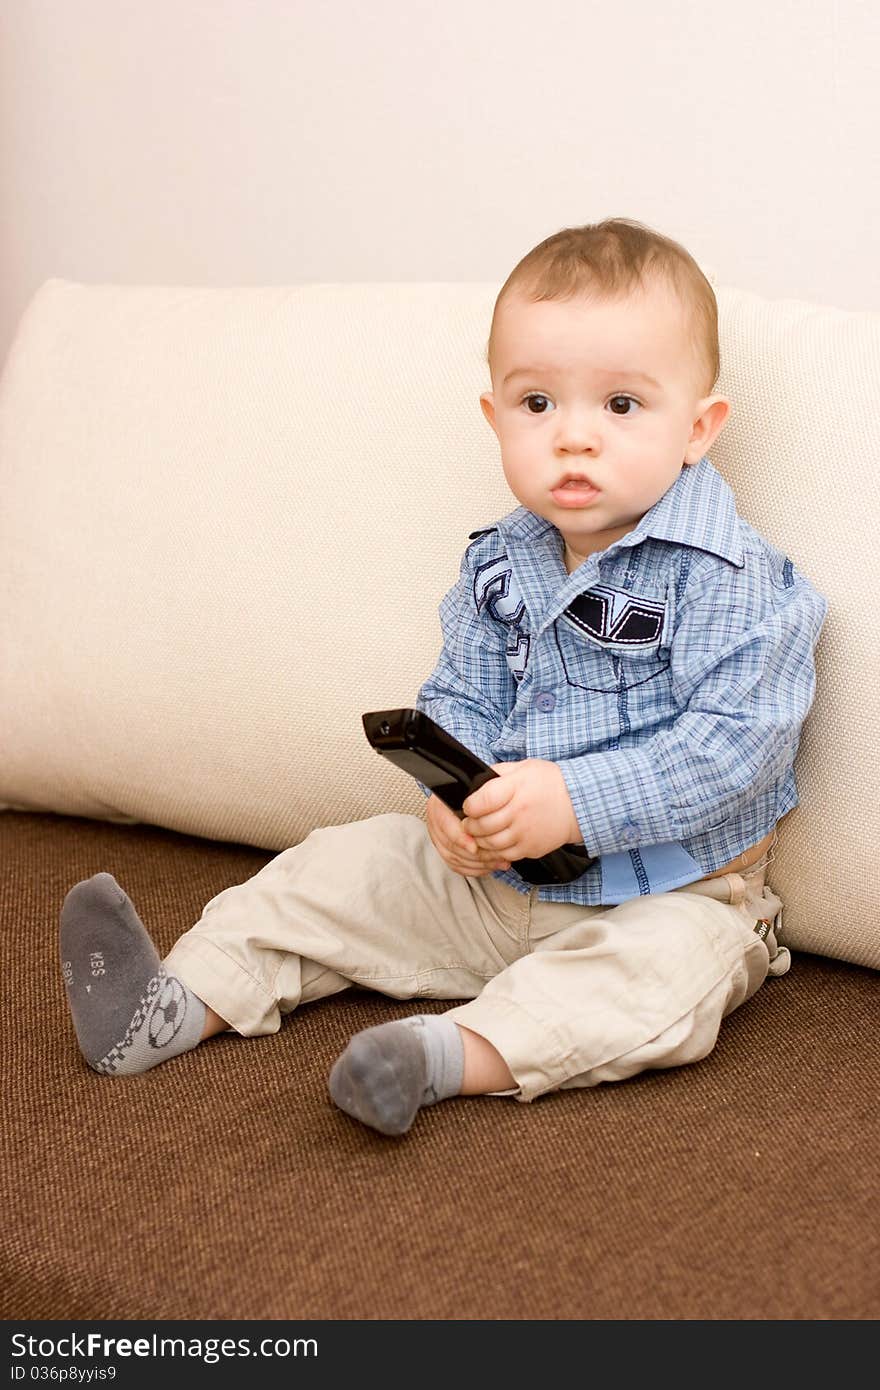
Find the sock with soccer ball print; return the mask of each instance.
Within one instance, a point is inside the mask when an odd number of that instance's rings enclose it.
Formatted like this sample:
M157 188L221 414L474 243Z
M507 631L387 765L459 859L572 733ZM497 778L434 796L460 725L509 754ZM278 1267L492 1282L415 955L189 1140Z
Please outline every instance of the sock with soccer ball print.
M88 1064L99 1073L118 1075L141 1073L199 1044L206 1014L205 1005L180 979L168 973L126 893L109 873L100 873L75 885L68 893L61 911L60 946L63 978L80 1048Z

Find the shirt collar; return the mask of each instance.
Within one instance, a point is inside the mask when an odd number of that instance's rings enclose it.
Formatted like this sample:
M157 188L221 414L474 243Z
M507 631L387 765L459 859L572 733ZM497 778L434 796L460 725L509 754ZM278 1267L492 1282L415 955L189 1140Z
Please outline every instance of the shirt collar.
M711 463L707 455L694 465L683 467L679 477L620 543L635 544L648 537L664 540L713 553L741 568L744 563L740 522L732 490Z

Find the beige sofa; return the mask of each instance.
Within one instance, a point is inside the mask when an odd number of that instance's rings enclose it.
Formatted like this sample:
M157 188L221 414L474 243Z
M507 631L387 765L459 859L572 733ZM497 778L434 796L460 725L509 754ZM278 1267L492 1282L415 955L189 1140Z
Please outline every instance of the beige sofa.
M209 1074L234 1090L245 1057L264 1071L278 1041L223 1039L183 1060L174 1076L122 1089L86 1072L73 1048L52 955L56 906L74 878L106 867L134 893L166 948L210 895L318 826L394 809L421 813L421 793L368 748L359 722L362 710L410 703L438 651L437 602L454 578L468 534L513 507L477 397L489 385L485 349L495 284L320 284L254 289L130 287L49 280L27 307L0 381L0 789L5 947L16 979L15 934L31 931L43 981L29 984L53 1001L44 1034L57 1066L36 1117L22 1082L20 1123L46 1125L45 1143L63 1146L72 1093L91 1117L122 1104L127 1125L147 1124L136 1097L171 1094L187 1108ZM797 1018L799 972L822 1001L824 980L844 1015L828 1021L826 1074L836 1074L835 1041L848 1018L866 1018L880 960L874 869L879 670L877 637L880 318L720 287L722 380L733 414L711 457L737 491L744 514L792 557L830 601L818 655L818 691L797 764L803 803L783 823L773 883L785 900L784 940L796 954L787 994ZM228 1271L218 1286L204 1272L243 1250L215 1229L200 1277L177 1284L178 1313L152 1283L138 1283L119 1246L115 1277L84 1276L88 1261L51 1254L48 1266L28 1255L28 1231L12 1220L10 1316L94 1316L99 1292L116 1316L291 1316L283 1283L318 1317L432 1316L396 1246L383 1286L352 1293L346 1278L374 1266L363 1246L308 1298L284 1258L246 1292ZM523 1107L491 1100L437 1107L422 1134L449 1134L446 1158L459 1165L471 1115L504 1145L559 1141L560 1117L571 1116L573 1152L583 1146L582 1117L595 1116L598 1094ZM389 1016L400 1006L354 995L281 1030L292 1049L294 1028L318 1030L311 1043L329 1057L343 1044L342 1025ZM607 1120L641 1096L648 1116L721 1067L721 1054L680 1078L636 1080L601 1096ZM440 1317L526 1316L527 1299L484 1289L439 1298ZM710 1316L688 1274L676 1294L645 1278L638 1317ZM792 1309L776 1281L768 1313L751 1312L754 1284L727 1297L728 1316L812 1316L827 1292L821 1284ZM779 1034L766 990L753 1004L768 1033L757 1041L741 1023L742 1068L767 1069ZM339 1128L316 1071L310 1101L330 1128L329 1151L378 1152L370 1137ZM170 1159L171 1200L202 1212L205 1187L189 1189ZM555 1315L541 1295L537 1316L614 1316L574 1312L577 1294L556 1287ZM511 1236L498 1212L487 1245ZM43 1172L43 1197L57 1185L58 1163ZM634 1286L623 1251L614 1280ZM694 1267L687 1232L674 1257ZM455 1248L454 1225L443 1229L443 1249Z
M0 401L0 576L8 599L0 612L0 700L5 732L0 804L137 822L278 850L301 839L311 827L390 809L418 810L421 794L379 763L363 740L360 711L409 703L438 650L437 603L453 579L469 532L514 507L477 397L489 385L484 346L496 287L464 284L332 285L236 290L87 286L55 280L44 285L28 308L7 364ZM803 802L784 826L777 870L790 945L877 967L880 955L872 879L880 664L872 614L880 588L878 501L880 318L719 289L724 390L733 400L732 416L712 456L738 493L744 513L800 565L831 602L819 657L819 692L804 735L799 766Z

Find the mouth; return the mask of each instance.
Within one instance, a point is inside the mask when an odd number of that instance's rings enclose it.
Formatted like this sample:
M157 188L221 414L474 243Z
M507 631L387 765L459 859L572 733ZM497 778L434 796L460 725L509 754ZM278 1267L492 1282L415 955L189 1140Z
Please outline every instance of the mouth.
M599 496L599 491L585 475L578 473L566 473L551 491L551 495L557 504L564 507L583 507L588 505Z

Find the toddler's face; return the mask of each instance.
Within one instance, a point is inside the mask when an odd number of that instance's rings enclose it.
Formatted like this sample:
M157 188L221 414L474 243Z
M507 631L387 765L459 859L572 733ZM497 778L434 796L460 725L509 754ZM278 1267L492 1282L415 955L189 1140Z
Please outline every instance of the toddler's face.
M685 310L667 287L658 283L616 300L531 301L514 293L498 308L492 368L493 391L480 396L483 411L499 438L504 474L520 503L557 526L577 562L627 533L676 480L683 465L698 463L725 422L730 404L720 396L702 396Z

